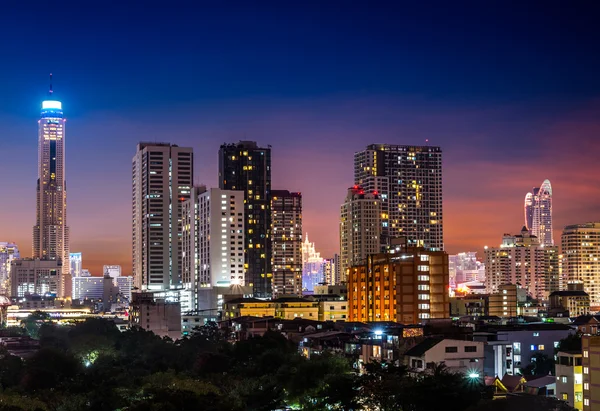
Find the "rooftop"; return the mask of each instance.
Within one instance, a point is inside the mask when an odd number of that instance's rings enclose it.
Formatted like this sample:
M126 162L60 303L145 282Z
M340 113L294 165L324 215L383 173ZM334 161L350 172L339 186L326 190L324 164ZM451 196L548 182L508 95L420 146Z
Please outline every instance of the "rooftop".
M438 344L444 339L442 338L428 338L423 341L410 349L403 355L407 356L420 357L424 355L425 353Z

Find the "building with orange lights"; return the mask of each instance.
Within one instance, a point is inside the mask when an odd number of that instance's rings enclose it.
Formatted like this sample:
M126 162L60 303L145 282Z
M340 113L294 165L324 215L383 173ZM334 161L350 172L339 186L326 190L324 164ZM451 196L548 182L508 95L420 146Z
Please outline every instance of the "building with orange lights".
M395 254L377 254L368 256L366 263L349 267L348 283L349 321L395 321L406 324L418 323L430 319L449 318L449 296L448 292L449 282L448 255L442 251L430 251L424 248L407 248Z

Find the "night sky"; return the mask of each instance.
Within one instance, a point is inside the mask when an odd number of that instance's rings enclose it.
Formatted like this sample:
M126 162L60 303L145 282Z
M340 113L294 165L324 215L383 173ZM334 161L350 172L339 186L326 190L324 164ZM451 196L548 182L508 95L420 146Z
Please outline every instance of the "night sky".
M71 231L71 251L83 251L84 266L99 276L102 264L121 264L128 275L131 270L131 161L138 141L164 141L194 148L196 182L218 186L218 145L245 139L273 145L273 188L304 193L304 229L324 257L337 252L339 207L353 179L353 153L372 143L440 145L444 151L444 227L447 252L481 251L484 245L498 245L504 232L518 232L523 224L523 202L526 192L550 178L554 191L555 242L564 225L600 219L600 28L600 9L591 1L565 2L372 2L334 1L222 2L165 2L169 8L155 8L148 2L27 2L23 5L3 5L0 22L2 52L0 60L0 174L3 180L0 207L0 241L17 241L23 256L30 256L37 173L37 123L41 101L46 98L49 72L54 74L55 98L62 100L66 118L68 221ZM429 7L418 8L414 3L427 3Z

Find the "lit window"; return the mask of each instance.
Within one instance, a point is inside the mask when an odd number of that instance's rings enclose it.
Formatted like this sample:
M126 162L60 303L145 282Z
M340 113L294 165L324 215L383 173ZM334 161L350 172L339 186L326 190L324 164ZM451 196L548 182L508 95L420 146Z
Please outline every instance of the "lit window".
M587 367L583 367L583 373L587 375L588 373L589 375L589 368Z
M561 377L562 383L566 383L568 382L568 378L567 376L563 376Z
M539 337L539 332L534 332L533 335L535 337Z
M574 383L577 384L582 384L582 374L574 374Z
M588 350L584 350L583 352L583 356L584 358L588 358L589 354Z
M589 406L589 399L587 398L584 399L584 404L585 406Z
M543 345L539 345L538 348L540 350L544 350L545 348L545 346Z
M563 393L562 396L562 400L567 401L568 399L568 395L567 393Z
M589 390L589 383L585 382L584 385L584 390Z

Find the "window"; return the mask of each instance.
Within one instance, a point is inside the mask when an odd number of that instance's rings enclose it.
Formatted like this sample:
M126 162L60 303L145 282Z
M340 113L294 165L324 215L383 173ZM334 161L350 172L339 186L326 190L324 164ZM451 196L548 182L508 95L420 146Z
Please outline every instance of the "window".
M445 352L448 353L457 353L458 351L458 347L454 346L449 346L445 348Z
M554 348L558 348L559 344L559 342L555 341L554 344Z
M539 337L539 332L533 332L533 337Z
M563 393L562 396L562 400L567 401L568 401L568 395L567 393Z
M589 406L589 400L590 399L586 398L584 400L584 406Z
M544 350L545 348L545 346L541 344L538 346L539 351L540 350Z
M574 394L575 402L581 402L583 398L583 393L581 392L577 392Z
M530 348L531 351L535 351L537 350L537 346L535 345L531 345Z
M464 349L465 352L477 352L477 346L465 346Z
M521 355L514 355L514 358L513 356L515 363L521 362Z
M566 376L561 376L561 382L563 383L567 383L568 381L568 377Z
M588 358L589 354L588 350L584 350L583 352L583 356L584 358Z
M589 368L587 367L583 367L583 373L587 375L588 373L589 375Z
M584 390L589 390L589 383L585 382L584 385Z
M574 384L582 384L582 374L574 374Z

